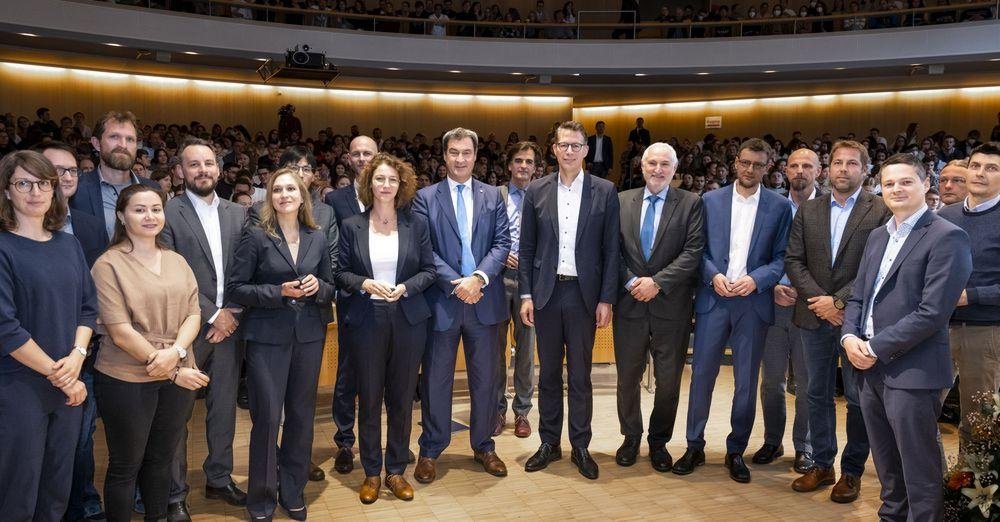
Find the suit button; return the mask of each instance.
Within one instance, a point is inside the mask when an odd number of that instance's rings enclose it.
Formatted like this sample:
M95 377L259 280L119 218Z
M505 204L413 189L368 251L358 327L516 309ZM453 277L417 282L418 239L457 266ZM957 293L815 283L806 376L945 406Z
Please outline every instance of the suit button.
M290 302L290 304L296 304L297 302L297 300L295 299L291 299Z

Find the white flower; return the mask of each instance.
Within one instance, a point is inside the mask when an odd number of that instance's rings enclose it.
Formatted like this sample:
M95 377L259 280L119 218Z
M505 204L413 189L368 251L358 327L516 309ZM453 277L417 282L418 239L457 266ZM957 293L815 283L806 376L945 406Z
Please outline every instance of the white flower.
M992 417L994 421L997 421L1000 416L1000 392L992 394L993 405L992 412Z
M970 509L978 507L982 513L984 517L989 518L989 513L994 502L993 497L999 487L996 483L987 487L983 487L981 481L975 481L976 488L964 488L961 490L962 494L971 499L967 507Z

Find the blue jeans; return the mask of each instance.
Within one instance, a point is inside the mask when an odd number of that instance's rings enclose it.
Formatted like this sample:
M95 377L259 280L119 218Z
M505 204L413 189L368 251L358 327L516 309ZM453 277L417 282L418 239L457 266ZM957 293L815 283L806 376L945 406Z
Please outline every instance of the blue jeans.
M847 404L847 420L846 424L847 442L841 457L841 472L860 477L863 473L869 453L869 443L859 403L859 385L860 373L853 367L840 346L841 329L825 323L815 330L800 329L808 379L809 424L814 461L819 468L832 468L838 449L836 434L836 407L834 399L838 361L840 362L844 385L844 394Z
M93 452L93 435L95 431L97 414L96 403L94 398L93 377L91 368L84 367L80 374L80 378L84 383L87 390L87 398L82 406L82 425L75 455L71 490L66 518L69 522L73 522L104 512L101 503L101 498L94 485L95 466Z

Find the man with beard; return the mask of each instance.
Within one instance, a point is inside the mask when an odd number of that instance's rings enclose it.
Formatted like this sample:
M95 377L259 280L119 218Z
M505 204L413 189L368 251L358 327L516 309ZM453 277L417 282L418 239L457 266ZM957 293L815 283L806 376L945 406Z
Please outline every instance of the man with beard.
M99 154L100 162L94 170L81 175L77 192L70 200L71 209L91 214L100 220L109 238L113 236L116 204L120 191L131 185L141 183L159 190L159 184L147 178L139 177L131 170L135 162L138 141L136 118L134 114L128 111L109 111L96 122L90 143Z
M204 324L192 347L198 367L207 373L210 379L206 397L206 430L208 454L203 465L206 478L205 497L211 499L220 499L231 505L242 506L246 504L246 494L232 480L236 398L240 367L240 360L235 334L241 308L228 302L225 290L233 257L248 215L242 206L223 199L215 193L220 173L215 153L206 141L193 138L182 145L179 152L186 188L185 195L171 199L165 207L166 223L161 237L167 246L182 255L191 267L198 283L201 314ZM174 456L168 513L170 520L189 520L185 500L188 492L186 439L184 435Z

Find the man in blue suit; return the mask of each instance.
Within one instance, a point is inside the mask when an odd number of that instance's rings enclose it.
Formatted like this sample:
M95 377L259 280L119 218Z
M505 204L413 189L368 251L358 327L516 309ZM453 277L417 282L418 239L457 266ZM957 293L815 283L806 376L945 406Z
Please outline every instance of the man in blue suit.
M527 472L539 471L562 456L560 447L563 418L562 362L565 356L568 379L569 435L572 448L571 460L583 477L597 479L600 470L588 450L592 437L591 422L593 411L591 375L592 352L597 329L610 325L612 306L618 296L620 221L618 196L613 183L584 172L583 164L587 151L585 128L579 122L567 121L558 126L552 152L558 160L559 171L529 184L523 201L519 258L519 290L522 300L520 315L525 324L536 327L537 349L539 360L539 433L542 445L524 465Z
M771 165L772 148L765 142L754 137L742 143L734 167L737 177L736 183L704 195L706 246L703 256L701 282L695 301L696 321L687 424L688 449L672 470L675 474L686 475L705 462L704 436L713 390L726 344L731 346L735 386L731 417L731 432L727 438L725 464L733 481L749 483L751 476L742 455L746 448L755 418L757 386L767 328L774 320L773 289L784 273L784 257L792 214L790 203L775 192L761 188L761 180Z
M930 185L923 165L910 154L897 154L885 160L880 171L884 199L893 216L887 224L871 231L846 309L841 342L851 364L861 371L860 404L878 477L882 487L879 520L935 521L944 519L941 479L943 473L936 421L941 411L941 393L951 388L953 381L948 329L949 320L972 272L972 256L968 233L928 210L924 197Z
M423 359L421 381L422 433L419 440L420 455L413 475L418 482L430 484L436 477L435 461L450 443L453 386L457 349L461 337L464 347L471 402L470 425L470 440L475 460L492 476L507 476L506 466L496 454L492 435L496 413L495 407L496 349L498 325L509 317L502 274L510 247L506 207L497 189L472 178L479 138L475 132L459 127L445 133L442 139L448 178L419 191L413 205L413 212L428 222L437 273L436 283L424 292L433 314L431 331Z
M138 144L137 123L135 115L128 111L108 111L95 124L91 143L99 155L100 161L95 170L84 173L80 176L77 192L70 201L70 209L85 212L99 219L104 228L109 239L113 236L115 217L115 207L119 193L128 186L141 183L160 191L159 183L138 176L131 171L135 161Z

